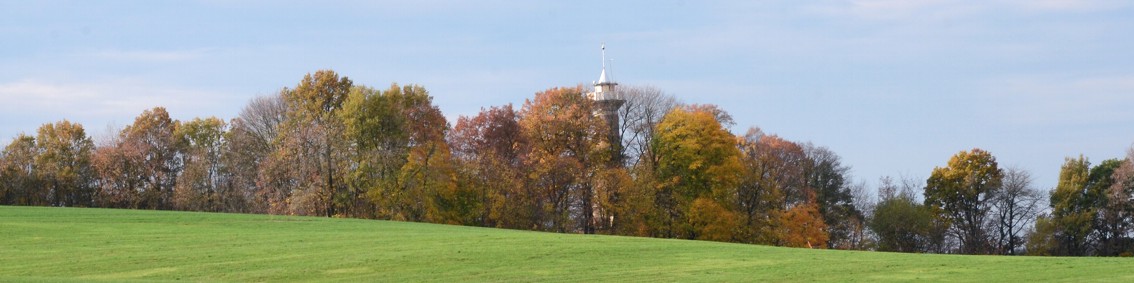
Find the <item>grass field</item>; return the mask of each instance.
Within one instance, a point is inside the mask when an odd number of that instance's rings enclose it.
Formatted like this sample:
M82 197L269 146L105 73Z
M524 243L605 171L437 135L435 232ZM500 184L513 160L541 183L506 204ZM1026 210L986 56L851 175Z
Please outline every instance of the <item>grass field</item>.
M1126 258L1057 258L933 255L794 249L709 242L623 237L544 233L469 227L350 219L126 210L22 207L0 207L0 281L358 281L541 281L607 281L632 282L685 281L951 281L1134 281L1134 260Z

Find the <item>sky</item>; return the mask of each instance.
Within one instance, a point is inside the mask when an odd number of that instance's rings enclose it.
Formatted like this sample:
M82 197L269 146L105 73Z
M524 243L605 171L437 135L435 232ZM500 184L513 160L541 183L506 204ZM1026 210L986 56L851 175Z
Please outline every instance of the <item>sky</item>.
M698 1L0 1L0 139L5 145L22 132L33 135L40 125L65 119L82 124L97 141L133 121L144 109L165 106L176 120L213 116L232 119L251 98L295 86L304 74L330 68L360 84L383 88L393 83L424 85L452 124L460 115L475 115L482 107L522 103L537 92L553 87L588 84L597 79L602 63L599 46L605 42L612 78L625 86L654 86L686 103L717 104L733 115L737 123L731 130L741 135L751 126L790 140L825 146L840 155L856 180L872 187L881 176L922 180L959 151L978 148L990 151L1001 165L1030 171L1041 191L1054 187L1064 157L1084 155L1094 163L1124 156L1134 141L1134 1L1011 0Z

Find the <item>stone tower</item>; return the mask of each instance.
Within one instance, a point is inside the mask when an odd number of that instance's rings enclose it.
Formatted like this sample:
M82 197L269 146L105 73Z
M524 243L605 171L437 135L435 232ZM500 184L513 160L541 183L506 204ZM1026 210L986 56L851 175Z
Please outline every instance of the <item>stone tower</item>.
M602 60L602 69L598 81L594 82L594 92L588 93L588 97L594 101L596 106L596 115L602 117L608 125L607 140L611 146L612 154L611 163L617 165L622 164L622 145L621 136L619 133L619 121L618 110L625 102L620 94L616 90L617 83L613 81L607 69L605 54L605 43L601 45Z

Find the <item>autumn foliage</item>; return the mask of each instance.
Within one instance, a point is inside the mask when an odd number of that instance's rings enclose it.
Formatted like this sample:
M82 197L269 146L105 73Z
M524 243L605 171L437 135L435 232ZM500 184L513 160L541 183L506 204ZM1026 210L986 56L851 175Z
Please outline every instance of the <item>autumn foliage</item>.
M624 89L625 107L617 112L620 123L608 123L581 86L552 88L536 93L517 109L512 105L492 106L450 123L423 86L393 84L383 90L361 85L328 69L304 76L298 84L250 101L236 118L227 121L213 117L177 121L161 106L145 111L123 129L93 141L80 125L66 121L42 125L35 136L19 135L0 152L0 204L101 207L306 215L384 219L573 233L596 233L737 242L797 247L1014 254L1023 250L1023 224L1038 223L1027 249L1052 254L1116 254L1130 250L1131 196L1134 179L1129 159L1108 161L1092 170L1086 160L1069 160L1059 186L1051 196L1052 215L1038 215L1026 175L1000 169L991 153L978 149L959 153L944 167L936 168L924 187L925 202L919 205L913 193L884 194L878 203L866 203L837 154L826 148L792 141L751 128L742 136L731 133L732 117L717 105L685 105L653 88Z

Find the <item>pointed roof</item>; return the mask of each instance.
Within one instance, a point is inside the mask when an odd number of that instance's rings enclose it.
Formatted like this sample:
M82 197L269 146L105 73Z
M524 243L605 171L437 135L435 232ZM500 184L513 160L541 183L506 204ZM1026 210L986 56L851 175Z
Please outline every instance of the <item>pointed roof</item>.
M598 81L594 83L597 87L597 85L616 84L610 79L608 79L607 72L606 60L605 55L605 43L601 44L602 58L602 70Z

